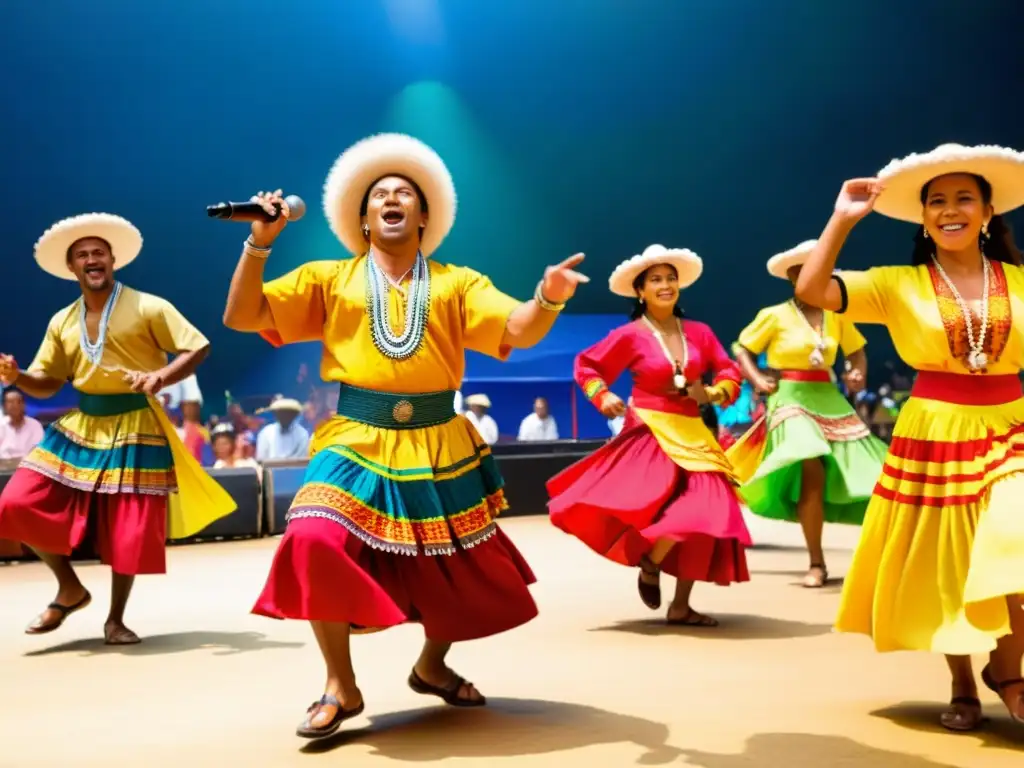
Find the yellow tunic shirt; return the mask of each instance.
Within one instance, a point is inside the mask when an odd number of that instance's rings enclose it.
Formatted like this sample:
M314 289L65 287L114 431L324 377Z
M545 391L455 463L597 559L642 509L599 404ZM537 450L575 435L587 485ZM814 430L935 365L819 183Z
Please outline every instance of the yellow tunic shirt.
M153 372L167 365L168 355L198 351L210 343L172 304L164 299L123 286L118 300L110 316L102 359L96 367L81 350L81 303L77 301L56 313L50 321L42 343L28 370L58 380L71 381L76 390L95 395L123 394L131 391L125 372ZM90 417L75 411L63 417L57 425L71 438L98 449L111 446L126 439L167 442L172 454L179 498L171 497L169 534L173 539L190 536L236 508L230 496L206 474L184 446L159 404L150 397L150 409L137 411L117 417Z
M498 290L486 276L467 268L427 261L431 283L428 324L419 351L404 360L394 360L381 354L373 344L367 302L366 255L348 260L311 262L263 286L273 319L273 329L262 333L274 345L317 340L323 344L321 379L379 391L413 394L459 389L465 368L465 348L505 360L512 350L501 345L508 317L521 302ZM405 297L397 290L388 291L390 324L395 332L401 332L405 321Z
M738 343L755 356L767 352L767 365L774 370L812 370L809 357L815 348L816 338L810 327L792 301L762 309L755 318L740 334ZM826 346L823 352L825 358L824 369L830 369L834 366L839 350L847 357L864 348L867 342L851 320L842 315L825 311L824 316L823 340Z
M928 267L922 266L892 266L840 273L848 292L848 307L844 315L854 322L886 325L900 358L914 370L965 374L971 372L966 363L967 344L961 312L952 296L938 296ZM991 354L985 375L1017 374L1024 365L1024 324L1012 324L1011 319L1024 317L1024 273L1019 267L1003 265L1007 287L1005 296L993 295L990 301L990 326L986 347L1000 349L998 360ZM957 357L950 350L950 333L956 339Z

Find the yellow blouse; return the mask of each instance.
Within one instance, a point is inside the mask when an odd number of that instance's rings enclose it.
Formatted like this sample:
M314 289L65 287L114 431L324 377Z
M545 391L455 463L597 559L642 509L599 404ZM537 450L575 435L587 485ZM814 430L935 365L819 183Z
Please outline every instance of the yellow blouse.
M28 370L59 380L73 380L74 388L89 394L117 394L131 391L121 372L101 370L105 368L149 372L158 370L167 364L169 354L177 354L199 350L208 345L208 340L167 300L124 286L110 318L101 365L96 371L80 347L80 301L75 302L56 313L50 321L43 341Z
M815 347L816 339L811 329L802 317L793 302L789 302L762 309L752 322L739 334L738 343L756 357L767 350L767 363L770 368L778 370L812 370L809 358ZM833 368L839 349L847 357L864 348L867 342L851 320L842 315L825 311L824 316L825 368Z
M427 260L430 276L430 301L427 327L419 351L404 360L393 360L381 354L373 344L367 302L366 255L349 259L311 262L263 286L275 325L261 334L274 345L311 341L323 342L320 378L369 389L410 394L459 389L465 368L464 349L470 349L504 360L512 350L501 345L508 317L521 302L496 289L489 279L474 270ZM401 332L405 319L405 296L397 290L389 290L389 315L394 332Z
M839 274L847 288L848 306L845 314L852 322L886 324L900 358L915 370L960 373L971 373L965 362L968 351L965 322L956 301L934 270L924 265L879 267L863 271L844 271ZM989 323L984 345L990 362L985 373L997 375L1018 373L1024 363L1024 293L1024 274L1019 267L994 263L995 277L990 288ZM975 313L974 328L980 328L977 303L972 309Z

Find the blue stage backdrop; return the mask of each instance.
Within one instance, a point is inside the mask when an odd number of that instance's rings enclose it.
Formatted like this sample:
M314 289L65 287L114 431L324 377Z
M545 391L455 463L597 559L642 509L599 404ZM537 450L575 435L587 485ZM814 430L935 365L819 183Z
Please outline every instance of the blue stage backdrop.
M436 258L480 269L513 296L529 298L546 265L583 250L592 280L569 306L568 313L602 315L624 311L605 283L615 265L653 242L693 248L705 259L704 277L683 296L688 314L707 322L727 344L762 306L787 299L789 287L765 274L765 258L821 231L843 178L872 174L892 158L950 141L1024 146L1024 110L1016 97L1021 69L1015 34L1024 21L1023 4L942 0L911 6L879 0L847 4L750 0L519 0L515 2L444 2L440 0L143 2L132 0L5 2L0 30L0 93L5 199L4 274L0 351L31 359L52 313L76 298L77 286L45 276L32 261L32 243L56 219L88 211L118 212L138 224L146 239L142 257L120 274L129 285L171 299L212 340L213 352L200 375L209 399L290 366L287 353L221 326L224 297L247 227L205 219L205 205L280 186L307 199L309 214L284 232L266 269L273 278L309 260L343 257L319 209L324 178L340 151L366 135L390 129L410 133L434 145L451 167L460 196L458 221ZM857 229L842 260L849 268L908 261L913 228L875 215ZM884 332L868 329L873 376L893 351ZM596 324L593 334L569 334L572 345L598 336ZM514 414L501 415L502 429L513 429ZM518 353L510 367L532 367ZM485 376L474 362L469 375Z

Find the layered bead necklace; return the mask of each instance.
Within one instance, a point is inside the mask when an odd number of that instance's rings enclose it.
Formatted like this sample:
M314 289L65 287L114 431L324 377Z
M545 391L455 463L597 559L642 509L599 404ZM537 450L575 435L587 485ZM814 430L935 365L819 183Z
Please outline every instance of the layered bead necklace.
M981 304L981 326L976 336L974 332L973 315L970 308L933 253L931 257L938 273L953 295L964 318L969 351L967 355L967 366L974 373L982 370L988 365L988 357L984 350L984 346L989 323L990 265L988 258L982 253L983 281Z
M389 295L392 287L404 294L400 284L405 275L395 283L378 265L371 250L367 256L366 273L366 302L370 318L372 339L376 348L385 356L394 360L402 360L413 356L422 344L429 316L430 300L430 274L426 260L419 251L411 271L412 275L405 316L404 329L399 336L392 331L389 313Z
M86 318L88 311L83 294L79 301L80 327L80 347L86 358L95 366L99 366L103 356L111 316L122 291L122 286L121 282L115 282L112 290L105 303L100 317L96 341L92 342L89 338Z
M814 341L813 349L809 356L809 362L812 368L819 368L824 365L826 359L825 356L829 339L824 336L825 324L826 317L822 310L821 331L815 329L797 302L792 299L792 304L798 315L800 316L811 333Z
M688 356L687 341L680 318L675 318L681 341L682 353L682 360L680 361L674 359L669 348L663 331L656 327L645 313L643 320L655 336L668 362L674 366L673 385L680 393L686 389L687 383L684 372L688 363Z

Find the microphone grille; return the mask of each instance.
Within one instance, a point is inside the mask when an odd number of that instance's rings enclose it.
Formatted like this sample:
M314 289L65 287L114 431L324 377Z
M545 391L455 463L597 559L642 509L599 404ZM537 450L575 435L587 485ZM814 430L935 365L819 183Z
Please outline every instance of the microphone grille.
M285 198L285 202L289 205L289 212L288 221L296 221L302 218L306 211L306 204L301 198L295 195L290 195Z

